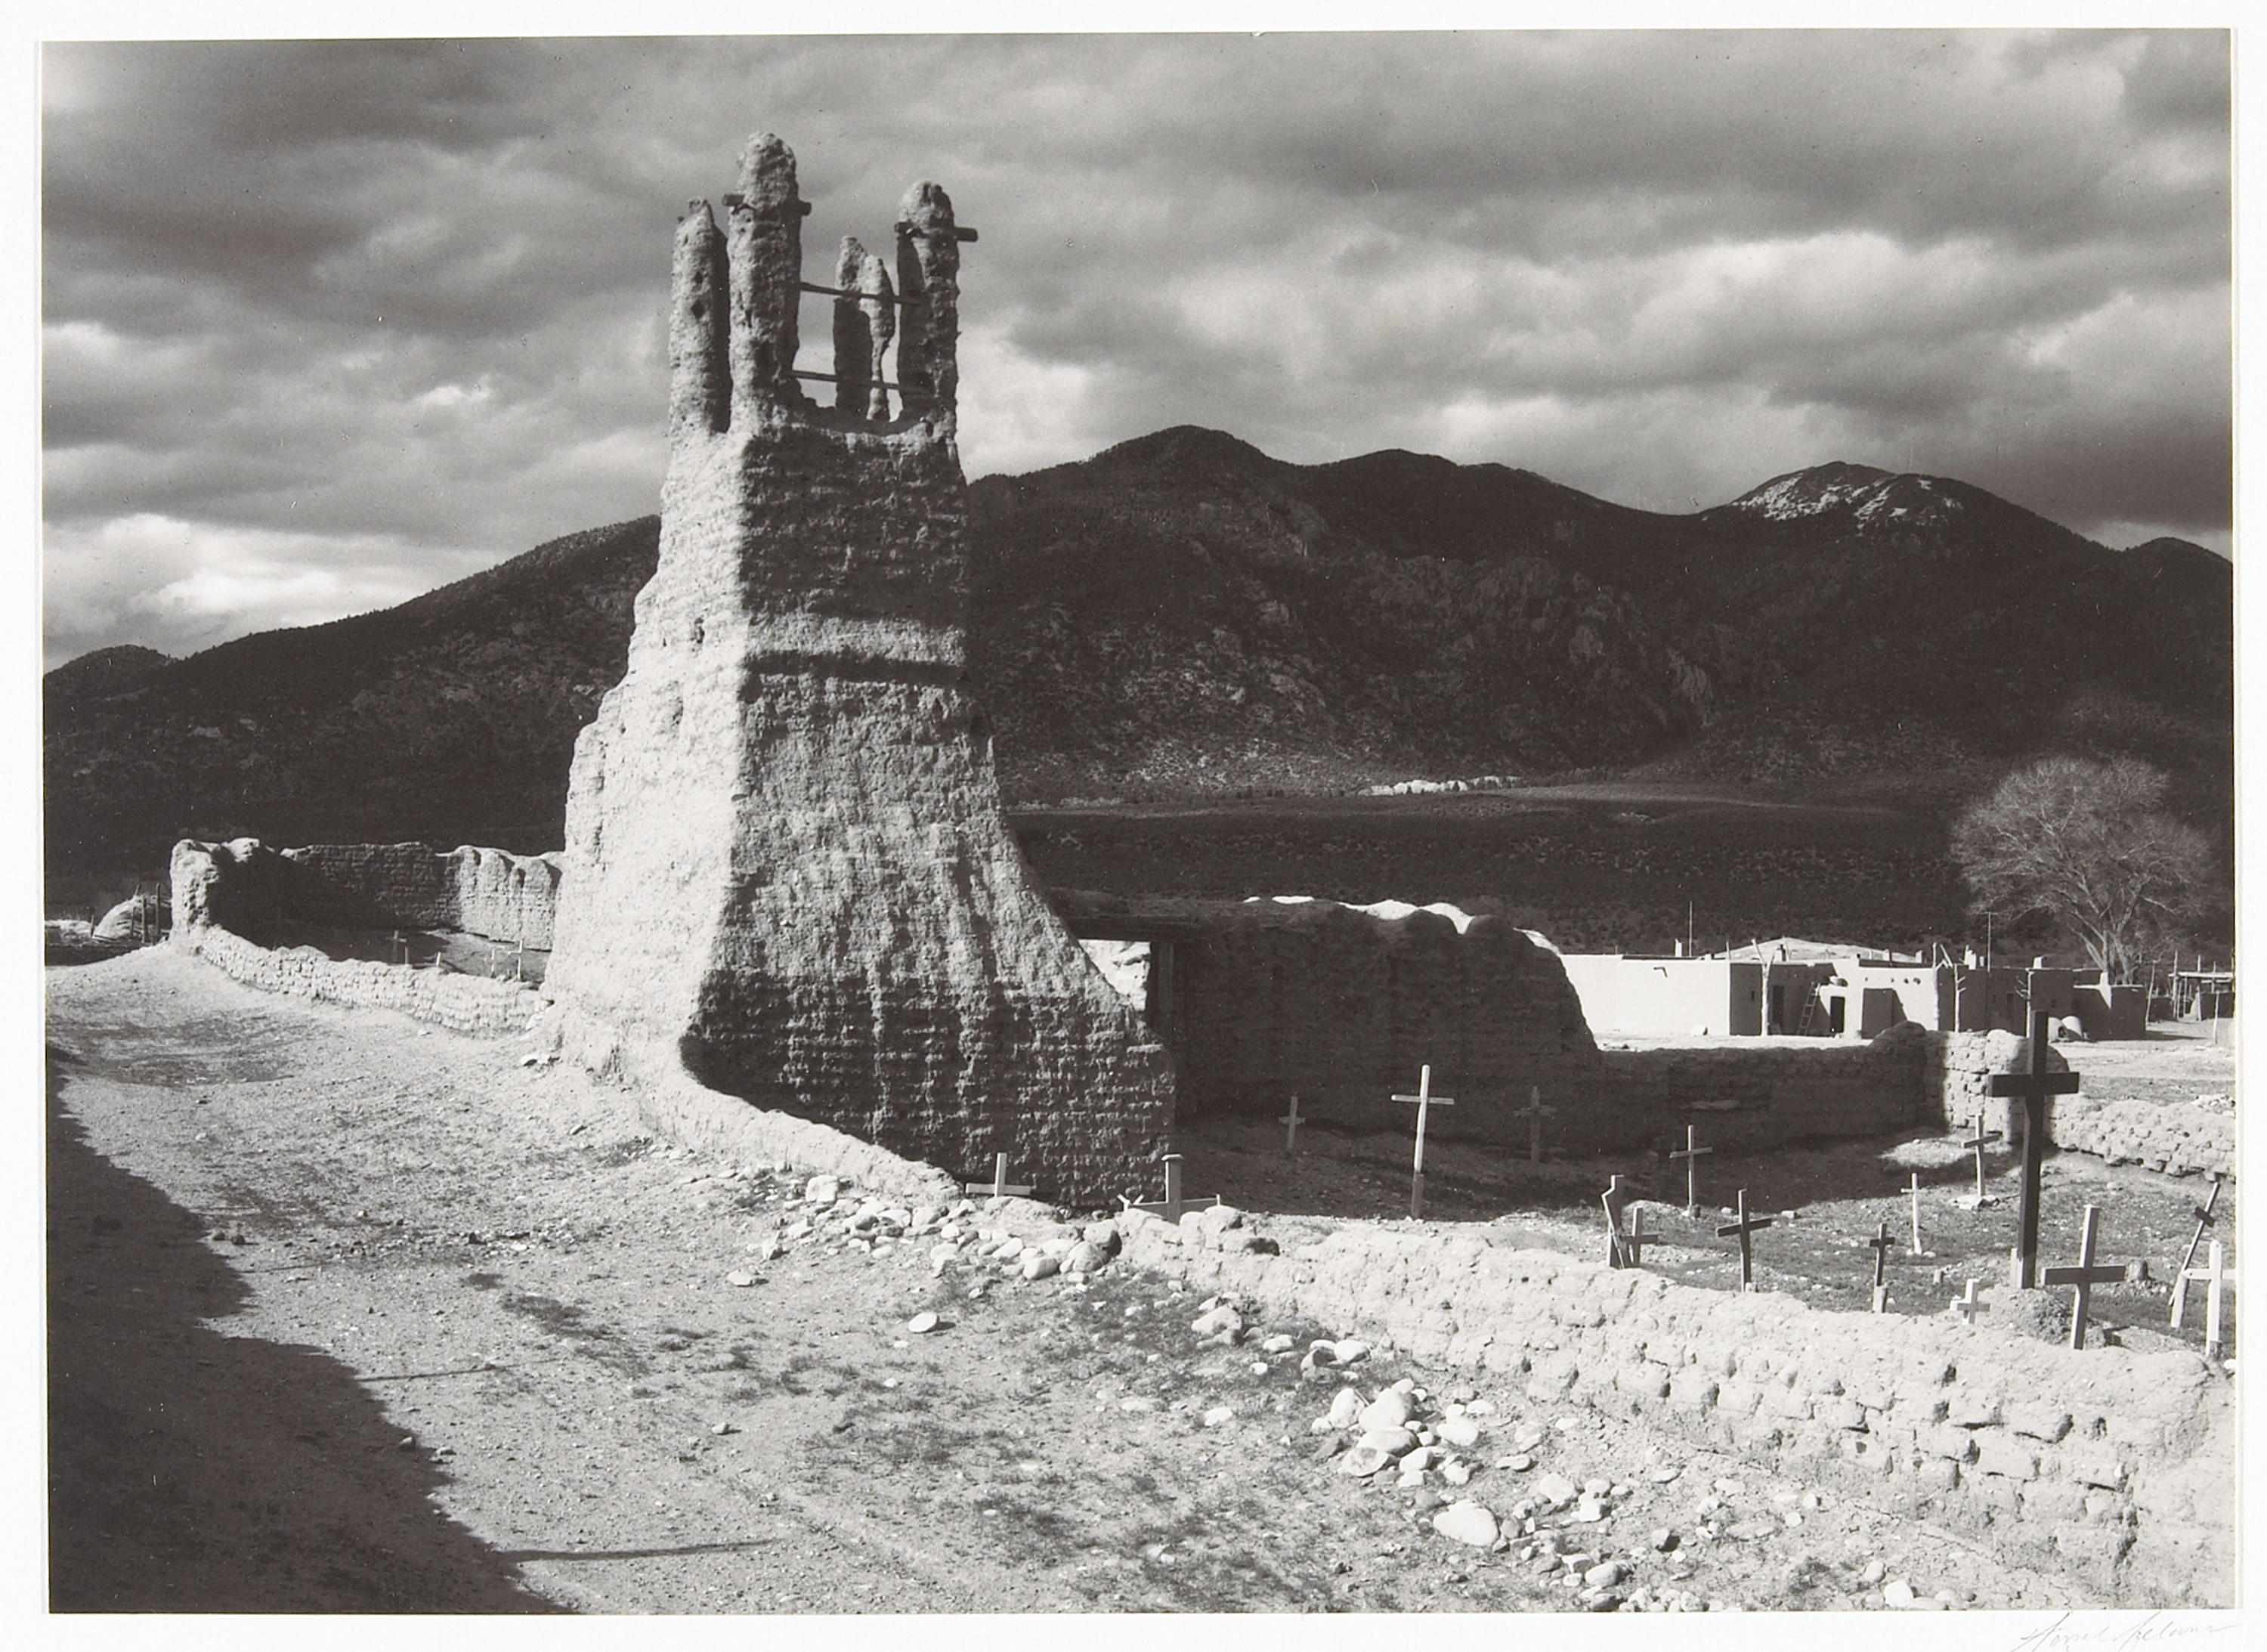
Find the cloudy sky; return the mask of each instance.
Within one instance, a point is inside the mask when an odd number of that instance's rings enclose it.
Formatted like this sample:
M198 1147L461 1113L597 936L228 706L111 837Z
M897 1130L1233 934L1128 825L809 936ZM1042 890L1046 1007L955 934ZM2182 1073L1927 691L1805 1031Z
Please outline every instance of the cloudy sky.
M1174 422L1222 427L1284 459L1314 462L1394 446L1522 466L1620 503L1676 511L1720 503L1774 474L1835 458L1967 479L2115 546L2170 532L2227 553L2230 536L2229 68L2224 33L1612 33L51 45L43 56L43 434L47 664L121 641L185 653L246 632L386 606L564 532L652 510L664 461L664 307L671 225L686 198L726 191L745 134L775 129L800 157L809 261L826 266L842 233L884 244L905 186L935 178L982 235L964 266L962 457L971 475L1049 465ZM808 364L825 364L815 299Z

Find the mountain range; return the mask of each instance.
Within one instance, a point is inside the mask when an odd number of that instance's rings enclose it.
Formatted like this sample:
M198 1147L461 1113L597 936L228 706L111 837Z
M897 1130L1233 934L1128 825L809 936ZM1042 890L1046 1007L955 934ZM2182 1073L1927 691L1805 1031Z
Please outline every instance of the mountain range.
M1014 802L1343 792L1412 777L1639 774L1800 794L1957 797L2034 751L2135 752L2172 770L2184 811L2223 822L2232 810L2232 568L2207 549L2170 538L2114 551L1967 483L1836 462L1774 478L1728 503L1684 516L1627 509L1517 469L1391 451L1312 466L1277 460L1226 433L1179 426L1042 472L975 481L971 674L993 711L1003 786ZM257 834L275 842L413 838L537 851L559 846L572 741L623 669L634 597L655 566L658 522L649 517L568 536L393 608L318 626L259 633L179 660L138 647L100 650L48 672L43 687L48 872L161 865L175 838Z

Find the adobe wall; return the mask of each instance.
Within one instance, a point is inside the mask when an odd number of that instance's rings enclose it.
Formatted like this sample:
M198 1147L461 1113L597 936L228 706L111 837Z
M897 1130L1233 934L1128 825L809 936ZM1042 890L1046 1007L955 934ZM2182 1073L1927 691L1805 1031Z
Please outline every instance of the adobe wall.
M557 855L523 856L491 848L464 847L445 853L419 843L327 845L274 850L253 838L216 845L185 841L175 849L172 871L175 926L188 929L211 921L255 938L279 918L349 929L415 928L451 929L536 949L550 947L561 860Z
M676 232L671 290L670 440L657 572L638 597L626 672L578 739L569 782L565 872L546 989L560 1002L559 1046L591 1067L681 1065L696 1082L964 1175L1002 1152L1048 1198L1093 1203L1142 1185L1173 1117L1171 1063L1038 894L1001 813L987 721L965 680L969 523L956 433L958 228L944 190L917 184L902 205L894 291L880 261L849 248L836 270L858 275L839 337L869 340L864 374L834 407L806 398L796 378L803 214L793 153L768 134L750 141L722 229L706 201L691 203ZM883 312L895 314L898 412L872 370Z
M2233 1603L2235 1421L2232 1387L2189 1352L2146 1355L2105 1347L2077 1353L1952 1318L1824 1312L1783 1295L1714 1292L1471 1234L1341 1223L1306 1244L1314 1223L1258 1223L1225 1232L1191 1214L1178 1227L1134 1215L1123 1220L1127 1257L1209 1291L1223 1291L1350 1333L1381 1337L1422 1362L1490 1373L1540 1406L1576 1402L1646 1421L1690 1442L1833 1487L1886 1509L1967 1531L2022 1562L2065 1571L2118 1605L2212 1606ZM1271 1233L1285 1253L1264 1254Z
M1599 1038L1640 1037L1747 1036L1763 1032L1763 966L1754 962L1721 959L1637 957L1607 954L1569 954L1563 957L1564 967L1577 993L1591 1032Z
M1600 1151L1642 1149L1676 1134L1688 1119L1704 1126L1710 1142L1737 1152L1790 1142L1883 1134L1924 1123L1932 1051L1926 1037L1908 1024L1867 1041L1805 1039L1786 1043L1681 1046L1603 1053L1603 1084L1596 1105L1586 1102L1552 1121L1553 1136L1572 1149Z

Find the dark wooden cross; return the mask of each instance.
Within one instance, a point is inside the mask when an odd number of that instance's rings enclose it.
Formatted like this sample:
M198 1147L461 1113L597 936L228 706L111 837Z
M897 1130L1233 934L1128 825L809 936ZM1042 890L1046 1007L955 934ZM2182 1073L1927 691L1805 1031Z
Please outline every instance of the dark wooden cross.
M1302 1121L1299 1111L1299 1097L1295 1091L1290 1097L1288 1112L1278 1120L1287 1126L1285 1149L1287 1156L1295 1156L1295 1138L1298 1127Z
M1977 1299L1977 1281L1971 1277L1966 1281L1963 1295L1950 1301L1948 1311L1972 1326L1977 1314L1983 1311L1984 1304Z
M2124 1265L2096 1264L2094 1260L2098 1208L2090 1204L2085 1208L2079 1260L2075 1266L2045 1267L2040 1280L2044 1287L2051 1288L2067 1285L2075 1288L2068 1346L2073 1350L2082 1349L2090 1289L2093 1285L2123 1281L2128 1274Z
M1185 1210L1217 1205L1222 1201L1216 1194L1201 1200L1184 1200L1181 1188L1181 1154L1169 1153L1163 1156L1164 1196L1161 1200L1147 1202L1127 1201L1121 1197L1121 1203L1128 1210L1137 1210L1161 1216L1167 1221L1178 1224Z
M1741 1284L1742 1291L1754 1289L1751 1242L1750 1236L1753 1231L1773 1225L1776 1218L1751 1215L1747 1208L1746 1190L1742 1188L1738 1191L1736 1205L1737 1219L1731 1224L1720 1226L1715 1230L1718 1237L1738 1236L1741 1252Z
M1875 1252L1872 1294L1872 1311L1876 1313L1886 1312L1888 1298L1886 1274L1886 1258L1894 1243L1889 1237L1886 1219L1878 1222L1876 1237L1865 1243Z
M1687 1218L1697 1216L1697 1157L1713 1153L1713 1148L1700 1149L1696 1143L1694 1125L1688 1123L1686 1132L1686 1144L1684 1149L1669 1151L1668 1157L1673 1161L1681 1157L1687 1162L1688 1176Z
M1979 1108L1976 1118L1975 1134L1960 1144L1964 1148L1972 1149L1975 1156L1976 1207L1980 1209L1990 1201L1985 1188L1985 1149L1988 1143L2002 1139L1999 1132L1986 1132L1983 1127L1984 1112Z
M1992 1074L1986 1083L1990 1096L2020 1100L2025 1108L2019 1213L2019 1237L2015 1253L2015 1283L2019 1289L2034 1289L2037 1276L2038 1230L2042 1162L2046 1133L2045 1109L2049 1097L2078 1093L2081 1076L2075 1071L2047 1072L2050 1017L2046 1010L2034 1008L2028 1072Z
M2197 1251L2213 1219L2213 1211L2221 1186L2221 1178L2215 1173L2207 1201L2194 1210L2197 1226L2175 1275L2169 1324L2174 1330L2180 1328L2184 1316L2187 1283Z
M2236 1271L2224 1267L2224 1248L2218 1239L2209 1242L2207 1267L2202 1269L2183 1269L2183 1279L2195 1279L2207 1285L2206 1305L2205 1352L2208 1358L2217 1362L2222 1355L2222 1330L2223 1286L2233 1287L2238 1282Z
M1412 1219L1422 1219L1424 1198L1424 1152L1426 1130L1430 1105L1455 1105L1453 1098L1433 1095L1429 1090L1430 1072L1429 1064L1421 1065L1420 1090L1416 1095L1397 1094L1391 1098L1398 1103L1415 1105L1418 1108L1412 1180L1411 1215Z
M1035 1191L1031 1186L1011 1186L1007 1182L1009 1156L1005 1152L995 1153L994 1178L990 1183L974 1182L963 1184L965 1193L999 1197L1027 1195Z
M1541 1121L1544 1117L1555 1115L1555 1108L1545 1106L1540 1101L1539 1086L1530 1086L1530 1102L1525 1108L1514 1111L1513 1117L1528 1119L1530 1125L1530 1163L1539 1163L1542 1156Z

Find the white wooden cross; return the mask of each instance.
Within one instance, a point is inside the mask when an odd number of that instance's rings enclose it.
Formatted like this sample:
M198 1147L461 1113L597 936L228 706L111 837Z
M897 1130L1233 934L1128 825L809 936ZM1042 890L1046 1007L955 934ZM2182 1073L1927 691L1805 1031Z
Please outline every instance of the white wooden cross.
M1422 1219L1424 1191L1424 1151L1426 1129L1430 1105L1455 1105L1453 1098L1433 1095L1429 1090L1430 1072L1429 1064L1421 1065L1420 1090L1416 1095L1397 1094L1391 1098L1398 1103L1415 1105L1418 1109L1412 1169L1411 1213L1412 1219Z
M1278 1120L1287 1126L1285 1149L1287 1156L1295 1156L1295 1138L1298 1127L1302 1121L1299 1111L1299 1096L1294 1091L1290 1097L1288 1112Z
M2184 1269L2183 1278L2197 1280L2206 1284L2206 1307L2205 1350L2207 1357L2218 1362L2222 1353L2222 1324L2223 1287L2234 1287L2238 1282L2236 1271L2224 1267L2224 1251L2222 1243L2215 1239L2209 1244L2207 1267L2201 1269Z
M2094 1284L2120 1282L2127 1277L2127 1268L2122 1264L2095 1264L2094 1257L2098 1208L2090 1204L2085 1208L2079 1262L2075 1266L2049 1267L2040 1274L2040 1282L2045 1289L2065 1285L2075 1288L2068 1347L2074 1350L2082 1348L2090 1289Z
M1128 1201L1121 1196L1121 1204L1129 1211L1137 1210L1157 1215L1178 1224L1185 1210L1217 1205L1222 1201L1217 1194L1198 1200L1184 1200L1181 1189L1181 1154L1169 1153L1163 1156L1165 1194L1161 1200L1147 1202Z
M1622 1248L1627 1265L1634 1267L1641 1266L1643 1247L1662 1236L1647 1230L1645 1226L1645 1212L1641 1206L1631 1213L1630 1225L1621 1237Z
M1984 1112L1979 1108L1976 1117L1974 1135L1960 1143L1964 1148L1972 1149L1975 1156L1976 1192L1974 1197L1975 1208L1981 1209L1991 1202L1985 1189L1985 1149L1989 1142L2001 1139L2001 1133L1986 1131L1983 1129Z
M1688 1195L1687 1212L1688 1219L1697 1215L1697 1156L1713 1153L1713 1148L1700 1149L1696 1143L1694 1126L1688 1122L1686 1129L1686 1147L1681 1150L1671 1150L1667 1156L1671 1160L1682 1158L1687 1162L1688 1176Z
M995 1154L994 1179L989 1183L974 1182L964 1184L965 1191L969 1193L1003 1197L1014 1195L1028 1195L1035 1190L1030 1186L1010 1186L1007 1181L1009 1156L1004 1151Z
M2196 1208L2197 1228L2175 1275L2169 1324L2172 1328L2179 1329L2184 1316L2187 1283L2197 1251L2213 1219L2213 1211L2221 1186L2221 1176L2214 1174L2210 1193L2205 1204Z
M1926 1254L1923 1248L1920 1221L1920 1186L1917 1170L1911 1173L1909 1186L1911 1200L1911 1255L1917 1257Z
M1627 1196L1621 1188L1618 1174L1610 1174L1609 1186L1601 1195L1607 1229L1606 1262L1609 1268L1618 1268L1625 1265L1626 1255L1623 1219Z
M1972 1326L1977 1314L1983 1311L1984 1304L1977 1299L1977 1281L1972 1277L1966 1280L1963 1296L1951 1300L1948 1310Z
M1540 1163L1542 1156L1541 1120L1545 1116L1555 1116L1555 1109L1541 1104L1539 1086L1531 1086L1529 1105L1524 1108L1515 1111L1511 1116L1528 1119L1530 1125L1530 1163Z

